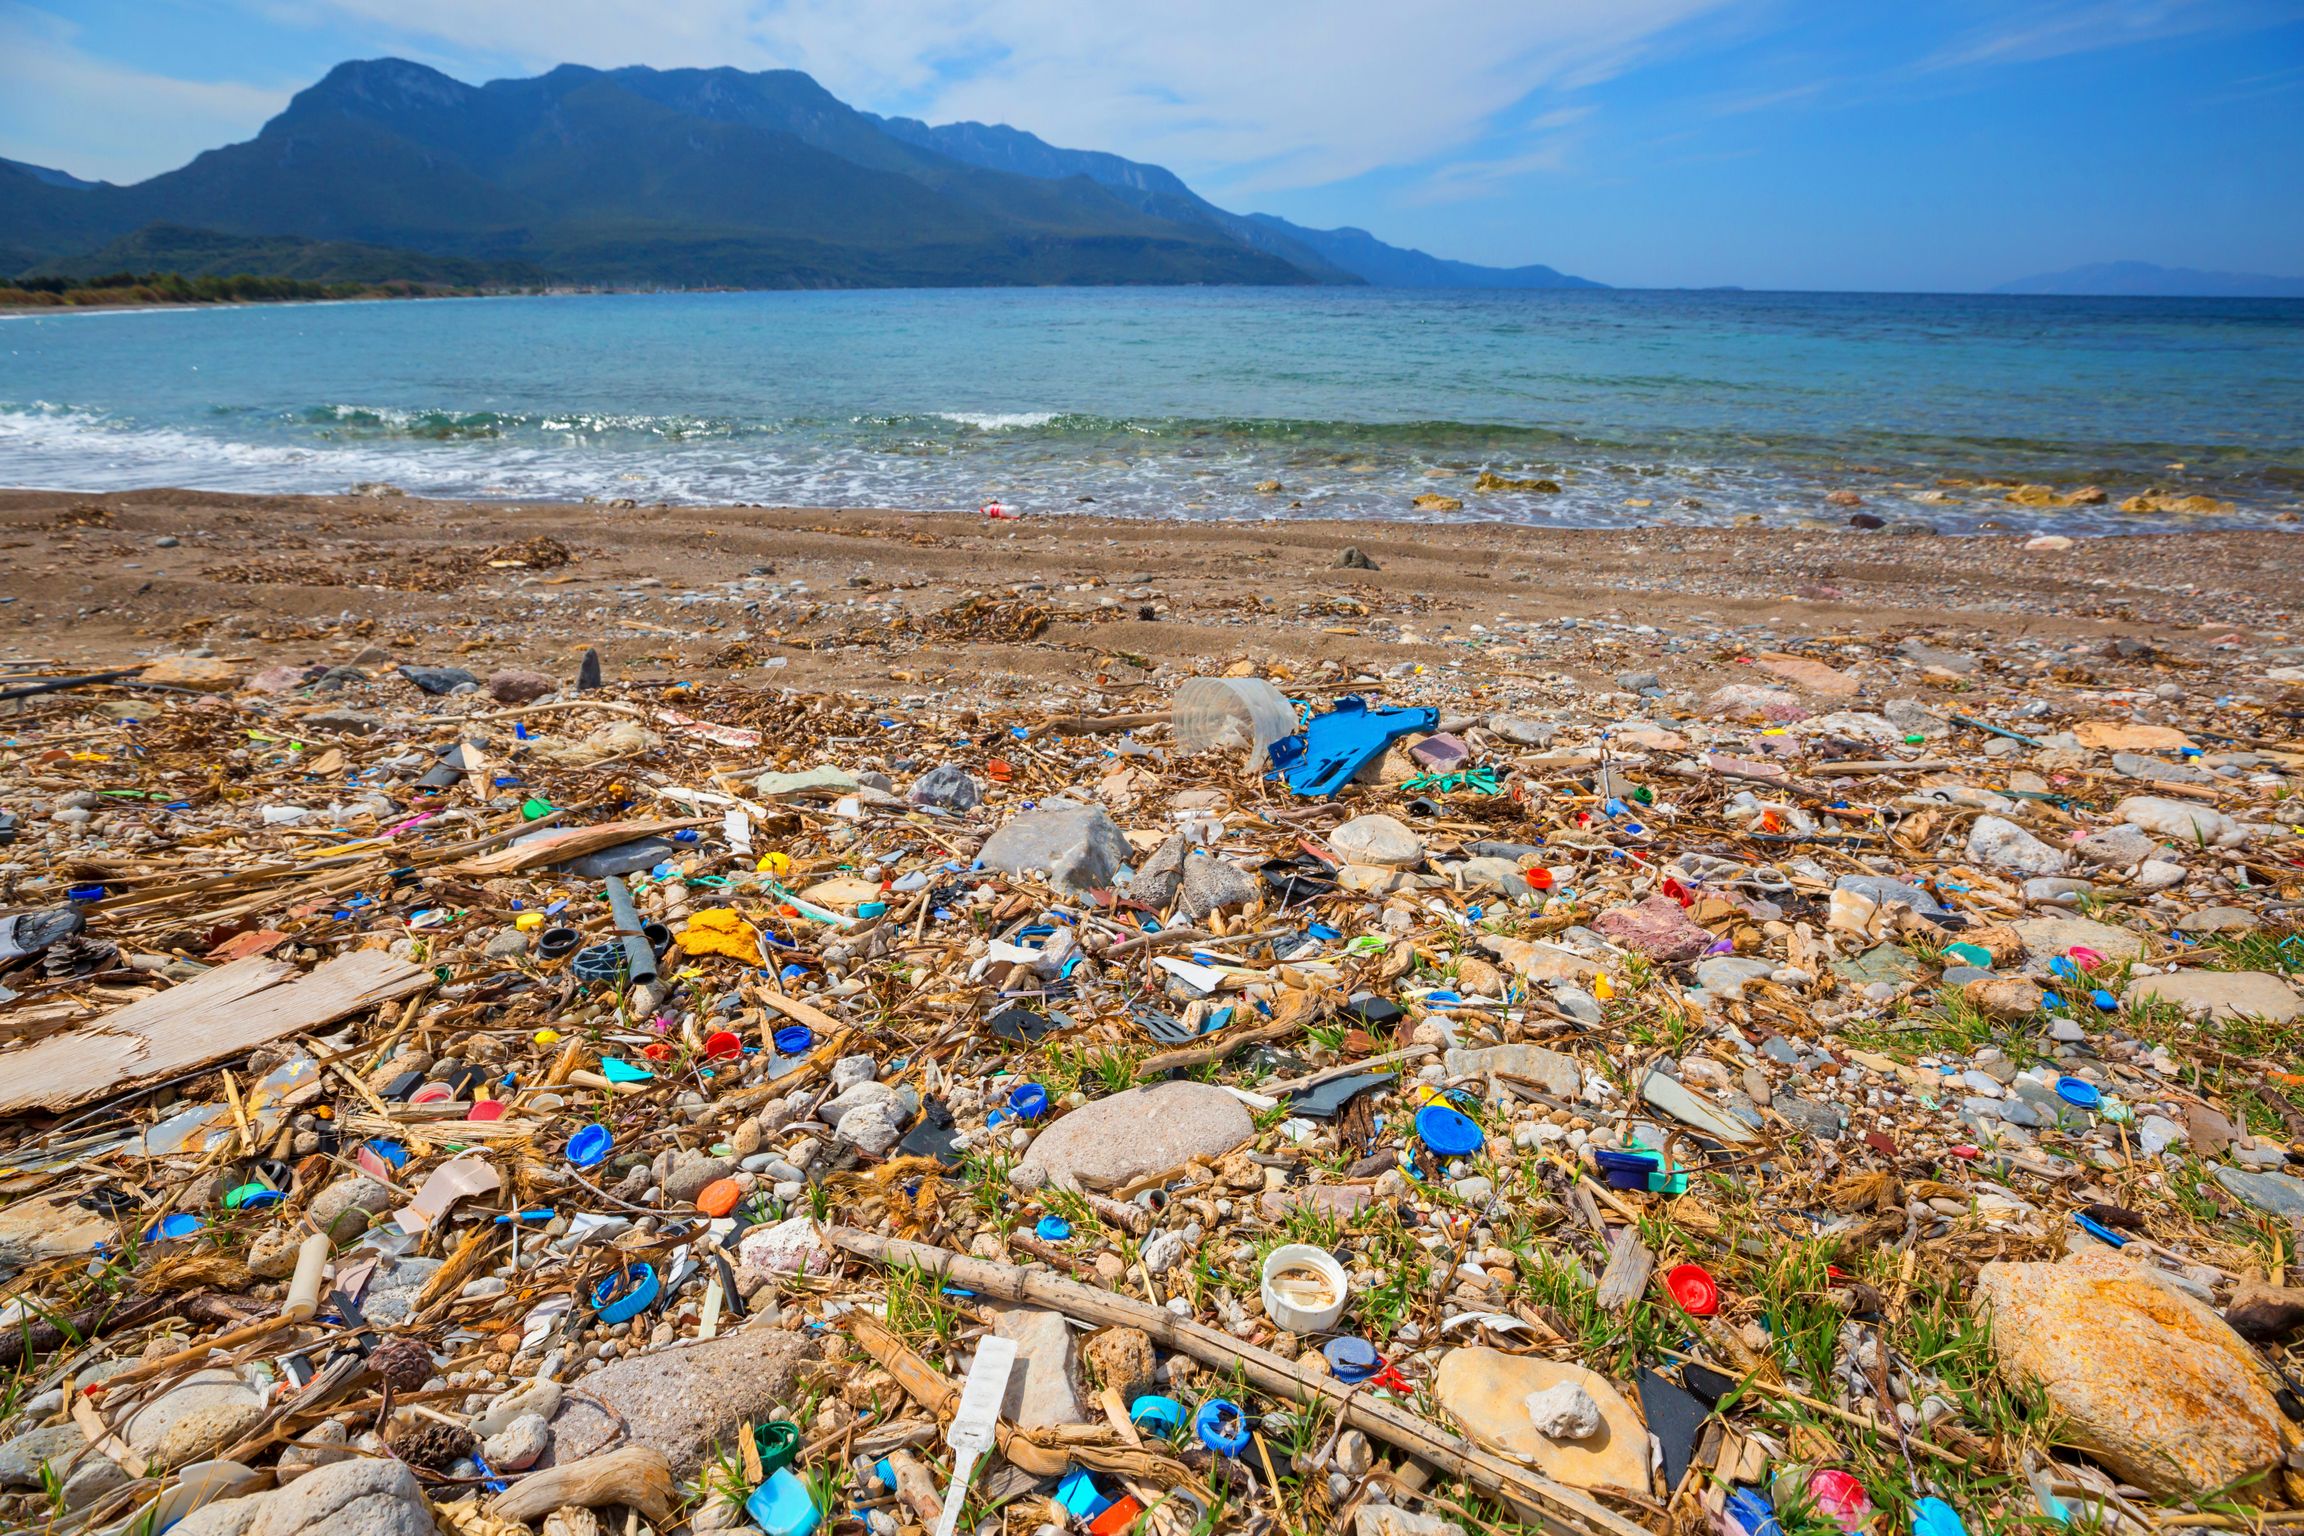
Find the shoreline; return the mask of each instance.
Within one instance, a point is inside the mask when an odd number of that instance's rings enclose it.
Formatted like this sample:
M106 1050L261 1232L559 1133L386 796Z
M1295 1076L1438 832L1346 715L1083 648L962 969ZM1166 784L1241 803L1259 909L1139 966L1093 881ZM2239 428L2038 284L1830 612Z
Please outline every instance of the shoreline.
M1560 672L1591 681L1654 673L1676 688L1749 679L1739 655L1783 640L1925 635L1956 645L2147 646L2182 665L2229 669L2239 651L2281 666L2290 627L2304 630L2304 545L2251 532L2138 533L2077 539L2068 550L2025 551L2025 535L1891 535L1842 527L1589 530L1328 519L1175 523L1068 514L991 523L970 513L750 507L649 507L150 491L102 494L0 490L0 653L112 664L196 644L268 664L338 660L381 647L396 661L562 671L588 645L628 675L736 675L758 686L837 689L891 701L935 689L1013 698L1086 687L1112 693L1247 662L1304 676L1381 677L1409 667L1471 687ZM1356 547L1377 570L1338 565Z

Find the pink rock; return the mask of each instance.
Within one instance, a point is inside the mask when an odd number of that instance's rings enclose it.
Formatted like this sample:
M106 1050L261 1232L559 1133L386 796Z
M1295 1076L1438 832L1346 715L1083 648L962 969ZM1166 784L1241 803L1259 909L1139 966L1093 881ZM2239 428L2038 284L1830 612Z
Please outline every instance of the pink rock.
M1689 920L1677 902L1665 895L1653 895L1632 907L1618 908L1602 913L1593 924L1597 931L1619 945L1657 960L1673 962L1691 960L1707 951L1716 940L1710 932Z
M248 690L265 694L281 694L298 686L305 680L305 669L291 666L272 666L259 671L245 685Z
M513 705L531 702L558 690L562 686L558 680L539 672L522 669L504 669L494 673L487 679L487 687L491 696L500 703Z

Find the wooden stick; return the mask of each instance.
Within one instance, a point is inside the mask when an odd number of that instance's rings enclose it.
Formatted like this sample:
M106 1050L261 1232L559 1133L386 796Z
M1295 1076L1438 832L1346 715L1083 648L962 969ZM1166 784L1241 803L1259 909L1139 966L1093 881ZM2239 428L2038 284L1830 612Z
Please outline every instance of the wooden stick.
M1317 1377L1272 1353L1243 1344L1222 1333L1106 1291L1000 1263L970 1258L935 1246L885 1238L849 1228L828 1227L823 1236L836 1247L879 1264L919 1267L1001 1300L1032 1303L1103 1325L1137 1327L1166 1347L1224 1371L1239 1367L1251 1384L1297 1402L1328 1401L1356 1427L1486 1493L1502 1499L1551 1530L1578 1536L1645 1536L1641 1529L1580 1491L1513 1464L1400 1409L1323 1375Z

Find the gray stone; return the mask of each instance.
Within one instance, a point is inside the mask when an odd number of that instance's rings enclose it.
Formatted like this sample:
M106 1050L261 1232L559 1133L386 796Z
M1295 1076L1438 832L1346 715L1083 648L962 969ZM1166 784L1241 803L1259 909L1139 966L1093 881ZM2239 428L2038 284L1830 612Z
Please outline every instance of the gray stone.
M2111 866L2135 865L2150 856L2158 845L2157 840L2139 828L2124 823L2094 831L2074 844L2074 852L2089 863Z
M2199 909L2185 915L2178 925L2186 933L2235 932L2252 931L2260 925L2257 915L2244 909L2227 906L2213 906Z
M910 804L956 812L972 811L983 802L982 787L959 765L945 764L932 769L915 782L907 796Z
M1835 881L1835 889L1855 892L1877 903L1886 904L1902 904L1921 914L1934 914L1945 910L1940 901L1921 887L1882 876L1858 874L1843 874Z
M2092 949L2112 960L2131 960L2140 957L2145 942L2140 934L2081 917L2054 915L2020 920L2013 925L2031 960L2042 963L2078 946Z
M328 1184L313 1198L306 1217L316 1229L328 1232L338 1243L350 1240L366 1230L369 1218L392 1207L396 1199L391 1189L379 1181L363 1175L346 1175Z
M682 1343L615 1361L581 1380L581 1395L569 1394L552 1420L553 1442L543 1464L570 1463L626 1440L662 1451L679 1477L692 1476L704 1463L714 1442L729 1441L743 1421L770 1418L770 1410L792 1393L797 1368L814 1350L801 1333L755 1325L710 1340ZM629 1436L619 1435L617 1416L629 1427ZM617 1418L603 1413L597 1404L605 1404Z
M2244 1017L2259 1017L2273 1023L2286 1023L2304 1013L2304 1000L2287 981L2271 973L2188 970L2171 975L2138 978L2127 988L2127 999L2132 1003L2155 1000L2175 1004L2189 1013L2223 1021Z
M733 1160L690 1153L677 1162L663 1183L667 1206L689 1206L705 1187L728 1176L736 1170Z
M416 1476L406 1464L395 1459L362 1457L345 1460L315 1469L280 1490L208 1506L171 1529L173 1536L407 1536L435 1536L433 1519ZM206 1525L194 1525L213 1511L225 1511ZM255 1506L243 1514L235 1506Z
M1258 888L1254 879L1229 861L1204 852L1195 852L1183 860L1180 890L1176 899L1176 911L1190 921L1199 922L1218 910L1244 905L1255 898Z
M2292 1223L2304 1225L2304 1181L2285 1173L2223 1167L2216 1170L2217 1180L2231 1193L2248 1204L2284 1218Z
M1133 852L1118 826L1103 808L1057 803L1019 814L996 830L979 851L978 862L985 868L1016 875L1035 870L1046 871L1053 886L1069 895L1083 896L1096 889L1111 887Z
M1220 1157L1253 1136L1252 1119L1240 1101L1214 1085L1188 1081L1166 1081L1132 1089L1089 1104L1058 1119L1034 1139L1011 1175L1024 1188L1051 1182L1067 1188L1083 1184L1106 1187L1180 1166L1194 1157Z
M1408 869L1421 862L1425 855L1425 844L1422 838L1394 817L1378 813L1355 817L1339 825L1328 837L1329 846L1348 863L1377 868Z
M2029 876L2045 876L2063 873L2069 865L2069 856L2012 822L1997 816L1979 816L1971 828L1966 847L1970 859L1996 869Z
M32 1430L0 1445L0 1488L31 1489L41 1486L40 1468L51 1460L62 1464L87 1447L86 1439L76 1424L68 1424Z
M485 1440L482 1453L489 1467L496 1471L524 1471L533 1466L551 1446L552 1436L547 1420L538 1414L527 1414L516 1418L503 1429Z
M1541 1084L1545 1091L1559 1098L1574 1099L1580 1091L1582 1075L1576 1059L1563 1053L1531 1044L1516 1043L1476 1049L1453 1048L1445 1051L1444 1064L1450 1077L1483 1076L1493 1072L1528 1078Z
M206 1369L197 1371L129 1417L121 1432L130 1447L159 1465L174 1468L202 1459L246 1434L263 1417L265 1399L232 1370Z
M1524 873L1514 861L1505 858L1477 857L1466 861L1458 870L1458 882L1461 889L1493 891L1511 898L1527 895L1532 889Z
M1557 735L1558 727L1552 723L1534 720L1523 716L1502 713L1488 716L1485 723L1487 729L1507 741L1520 745L1534 747L1548 747Z
M430 1258L406 1257L382 1264L371 1279L363 1303L363 1311L370 1321L388 1327L396 1327L414 1317L418 1296L435 1273L443 1267L444 1261Z
M1028 1430L1089 1422L1080 1400L1076 1348L1071 1330L1061 1313L1027 1308L1002 1308L993 1318L994 1335L1015 1340L1018 1348L1003 1404L1002 1419Z
M2189 763L2173 762L2136 753L2116 752L2111 760L2114 771L2126 777L2161 782L2198 784L2217 782L2217 775Z
M1816 1140L1837 1141L1843 1131L1841 1111L1837 1105L1821 1104L1796 1097L1787 1096L1774 1099L1773 1108L1802 1133Z
M1524 1401L1537 1432L1553 1440L1584 1441L1599 1433L1603 1420L1598 1403L1578 1381L1562 1380L1543 1390L1529 1394Z

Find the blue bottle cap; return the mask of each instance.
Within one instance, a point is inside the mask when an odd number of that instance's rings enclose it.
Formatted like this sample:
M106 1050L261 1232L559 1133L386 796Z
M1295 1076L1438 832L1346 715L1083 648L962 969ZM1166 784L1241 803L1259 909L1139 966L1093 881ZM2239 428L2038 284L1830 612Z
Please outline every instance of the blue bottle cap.
M567 1146L567 1157L570 1163L580 1169L589 1169L604 1161L613 1149L614 1141L612 1134L605 1126L595 1124L584 1127L572 1136Z
M405 1167L409 1157L406 1148L400 1142L387 1138L369 1138L365 1143L366 1148L373 1152L395 1171Z
M2091 1001L2100 1011L2111 1012L2118 1011L2119 999L2107 989L2096 989L2091 996Z
M813 1032L807 1025L792 1024L780 1027L773 1032L772 1041L775 1050L778 1054L788 1056L806 1053L812 1046L814 1041Z
M1203 1403L1194 1416L1193 1425L1195 1433L1202 1443L1219 1455L1233 1458L1250 1445L1250 1430L1245 1412L1236 1404L1226 1399L1216 1398Z
M1340 1335L1325 1342L1320 1348L1337 1379L1348 1384L1363 1380L1375 1374L1379 1367L1379 1358L1373 1345L1367 1340L1355 1335Z
M1436 1154L1448 1157L1464 1156L1478 1151L1484 1144L1484 1135L1477 1123L1461 1113L1444 1105L1429 1105L1417 1112L1414 1125L1419 1139Z
M2085 1080L2072 1076L2064 1076L2059 1078L2055 1088L2056 1094L2066 1102L2082 1109L2094 1109L2102 1103L2102 1095L2098 1088Z
M634 1262L600 1280L591 1293L591 1303L601 1323L618 1324L629 1321L653 1305L661 1292L661 1283L653 1266L644 1262Z
M201 1230L205 1224L199 1216L185 1212L176 1212L164 1216L143 1233L143 1242L174 1240L190 1236Z
M1169 1397L1156 1394L1144 1394L1135 1399L1129 1407L1130 1422L1134 1427L1160 1434L1171 1433L1183 1424L1184 1412L1181 1404Z
M1070 1223L1060 1216L1048 1215L1039 1219L1035 1228L1036 1235L1044 1242L1060 1242L1069 1239L1073 1233Z
M1028 1120L1037 1119L1047 1112L1049 1104L1046 1088L1036 1083L1026 1083L1013 1090L1009 1097L1009 1108L1017 1117Z
M1066 1474L1060 1482L1055 1494L1055 1501L1076 1518L1084 1522L1091 1520L1113 1502L1099 1490L1090 1474L1083 1469L1075 1468Z
M746 1502L746 1512L756 1526L768 1536L810 1536L820 1522L821 1515L804 1482L787 1467L780 1467L756 1488Z

